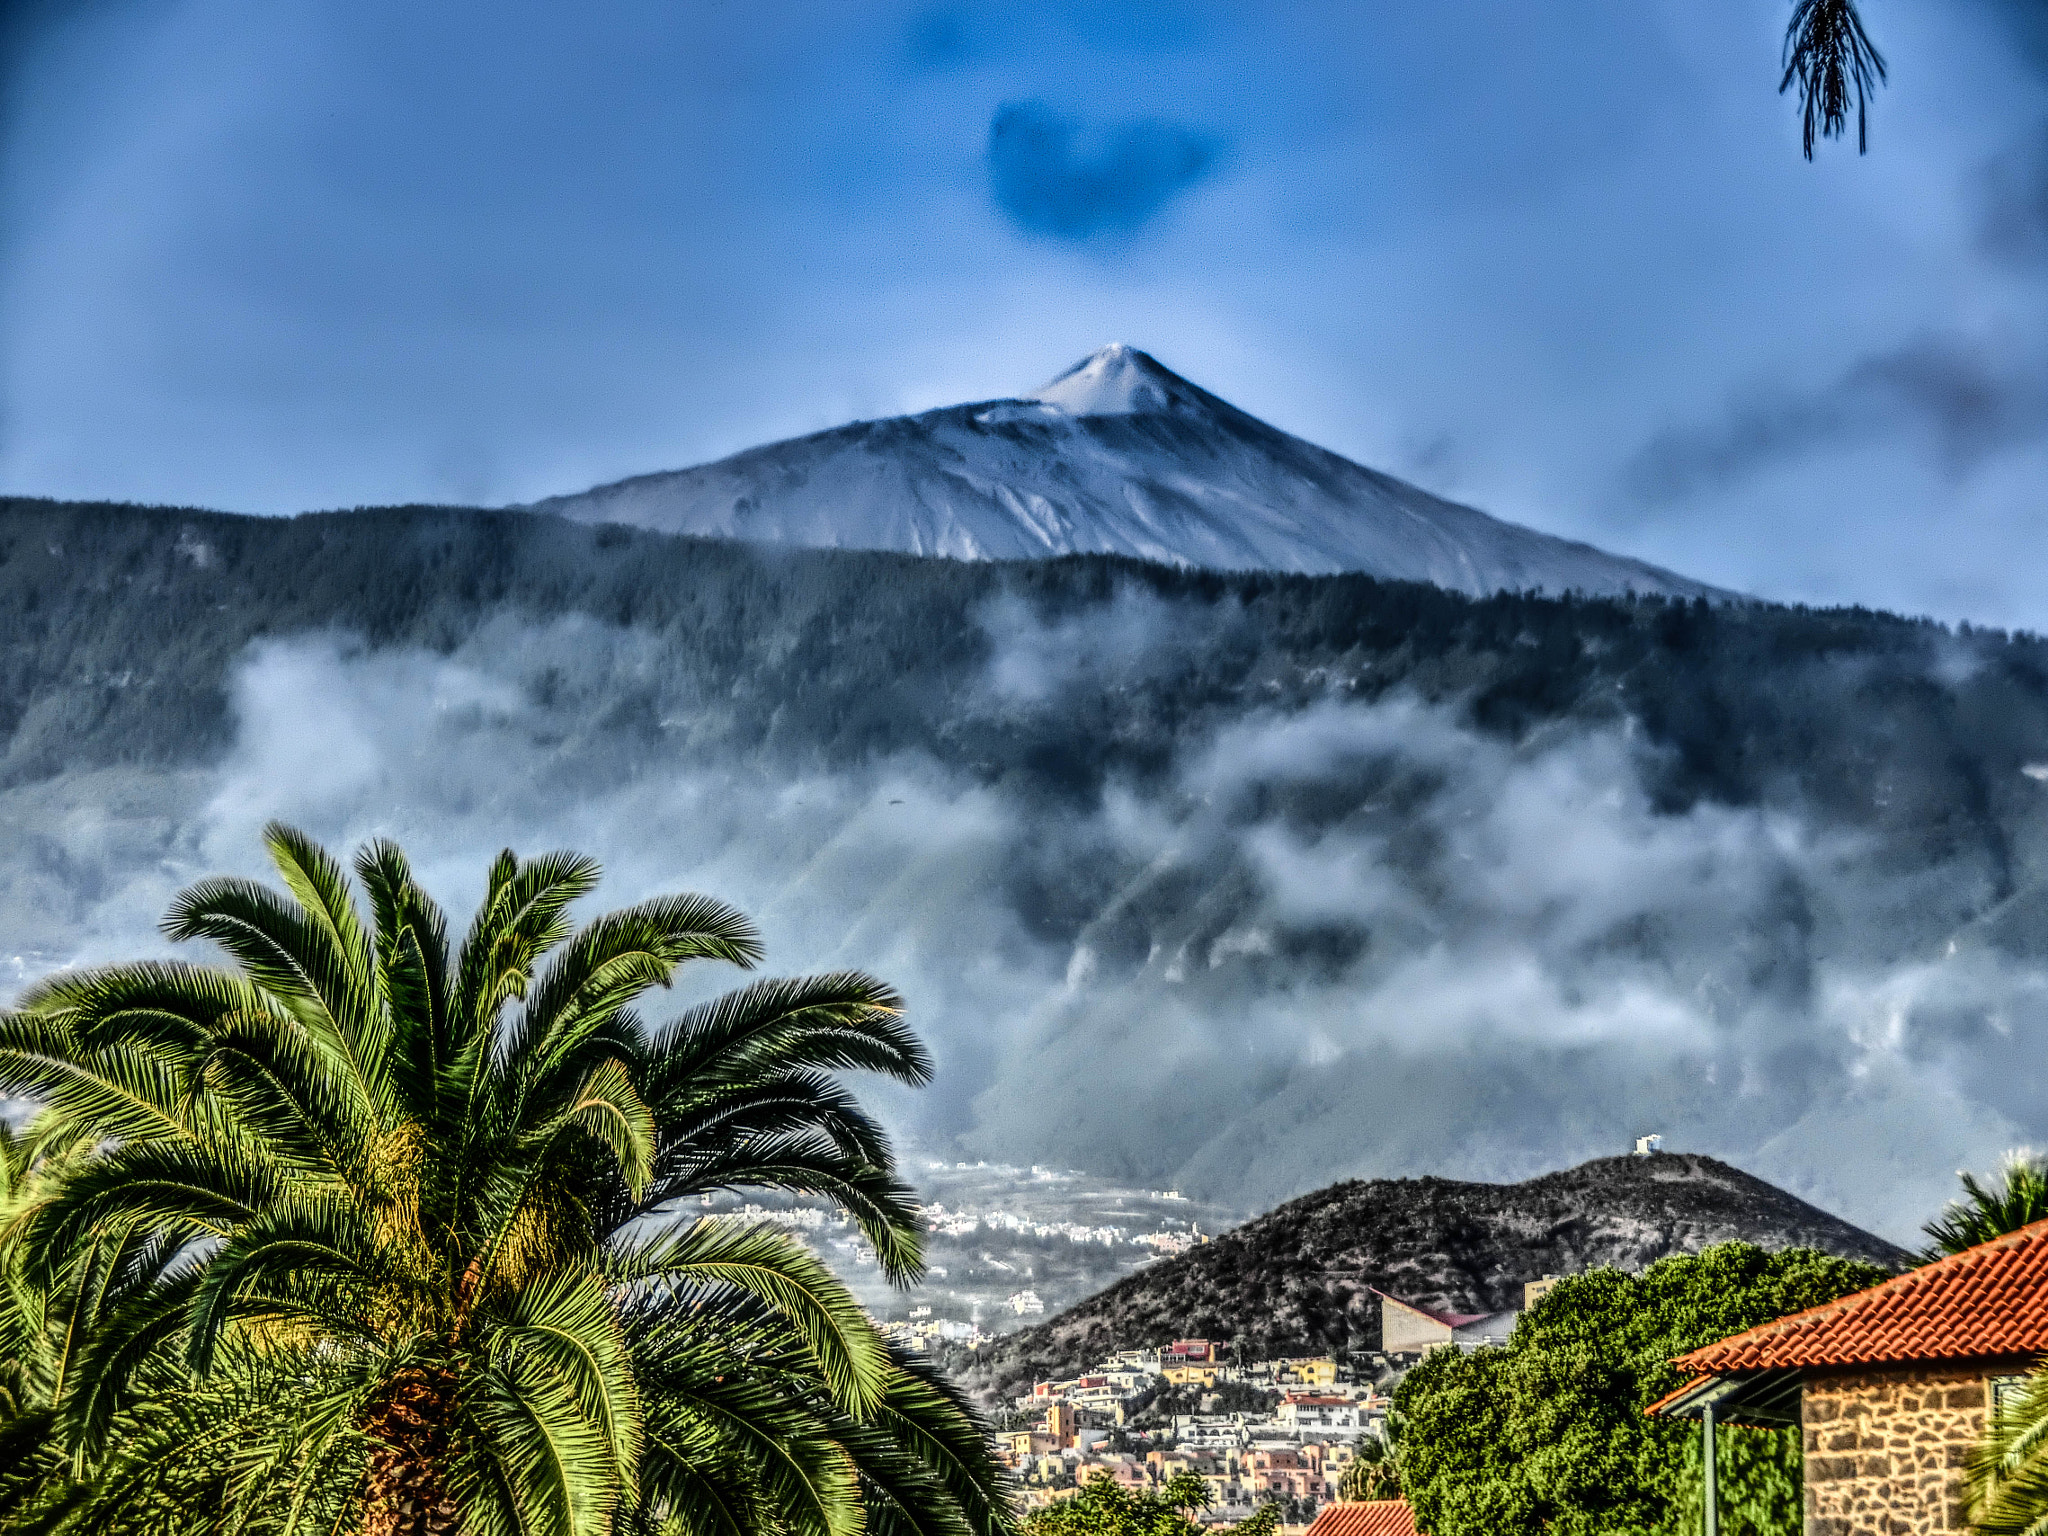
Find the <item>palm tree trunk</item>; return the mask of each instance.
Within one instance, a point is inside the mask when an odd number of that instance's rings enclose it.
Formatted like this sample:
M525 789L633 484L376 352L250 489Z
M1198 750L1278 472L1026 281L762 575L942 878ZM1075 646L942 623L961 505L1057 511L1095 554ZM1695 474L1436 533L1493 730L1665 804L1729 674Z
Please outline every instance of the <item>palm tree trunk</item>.
M364 1428L376 1443L371 1455L363 1536L458 1536L457 1510L443 1479L456 1391L456 1373L444 1367L414 1367L398 1374L365 1414Z

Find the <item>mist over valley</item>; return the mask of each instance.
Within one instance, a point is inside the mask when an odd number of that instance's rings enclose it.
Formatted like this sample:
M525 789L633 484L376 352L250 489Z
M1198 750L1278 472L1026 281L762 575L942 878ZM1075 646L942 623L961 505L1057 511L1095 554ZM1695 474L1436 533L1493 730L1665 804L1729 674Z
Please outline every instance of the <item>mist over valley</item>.
M761 922L772 974L858 965L897 984L940 1064L933 1089L874 1096L917 1155L1082 1169L1120 1187L1171 1188L1248 1213L1342 1176L1522 1177L1620 1149L1643 1130L1727 1159L1871 1230L1905 1241L1948 1194L1951 1171L2038 1136L2048 651L2038 640L1862 613L1664 600L1465 596L1361 576L1222 575L1097 557L1006 564L749 546L531 516L422 508L277 519L14 500L0 512L5 956L12 987L57 967L167 950L154 925L176 888L210 872L259 868L258 827L280 816L336 846L395 835L455 911L498 846L582 848L606 863L605 903L681 888L718 894ZM675 1000L728 985L704 967Z

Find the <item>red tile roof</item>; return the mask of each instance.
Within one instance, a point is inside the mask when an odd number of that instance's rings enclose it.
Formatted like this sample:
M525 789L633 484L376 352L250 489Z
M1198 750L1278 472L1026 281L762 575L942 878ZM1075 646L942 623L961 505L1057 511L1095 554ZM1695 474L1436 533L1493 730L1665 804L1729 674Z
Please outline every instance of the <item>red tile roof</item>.
M2048 1220L1906 1273L1848 1297L1750 1329L1676 1358L1672 1363L1683 1372L1720 1375L1767 1370L2048 1354Z
M1411 1510L1405 1499L1356 1502L1336 1502L1324 1506L1306 1532L1306 1536L1419 1536Z

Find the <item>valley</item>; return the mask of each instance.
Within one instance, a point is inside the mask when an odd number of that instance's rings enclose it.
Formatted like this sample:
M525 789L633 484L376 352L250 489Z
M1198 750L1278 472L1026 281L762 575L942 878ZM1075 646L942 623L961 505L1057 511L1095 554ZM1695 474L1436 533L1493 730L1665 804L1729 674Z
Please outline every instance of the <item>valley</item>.
M283 815L335 845L399 835L454 906L502 840L589 850L609 868L603 900L705 888L757 916L776 972L858 965L895 982L940 1065L929 1093L877 1092L881 1112L934 1160L1087 1168L1112 1189L1170 1189L1245 1212L1349 1176L1513 1180L1615 1149L1652 1126L1901 1241L1947 1193L1948 1169L1984 1165L2032 1133L2043 1068L2025 1042L2047 999L2048 838L2048 653L2037 639L1858 612L1640 598L1467 597L1415 582L1181 570L1100 556L1009 563L747 545L513 513L411 508L281 519L14 500L0 508L0 810L7 852L0 902L12 986L56 966L169 949L154 926L181 883L252 862L262 821ZM723 983L707 970L670 1007Z

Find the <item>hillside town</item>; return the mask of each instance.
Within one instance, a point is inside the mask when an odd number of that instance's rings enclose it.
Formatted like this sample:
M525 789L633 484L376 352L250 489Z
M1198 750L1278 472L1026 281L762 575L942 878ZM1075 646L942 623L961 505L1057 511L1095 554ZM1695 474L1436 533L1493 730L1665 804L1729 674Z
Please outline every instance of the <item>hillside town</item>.
M1303 1526L1338 1495L1339 1483L1365 1437L1384 1437L1392 1387L1406 1368L1434 1347L1473 1349L1505 1343L1520 1310L1478 1315L1436 1311L1380 1293L1382 1350L1342 1359L1326 1354L1240 1361L1227 1344L1193 1337L1158 1346L1118 1349L1073 1378L1041 1380L1011 1399L994 1441L999 1459L1015 1476L1025 1511L1046 1508L1103 1475L1128 1490L1160 1490L1179 1473L1193 1473L1207 1485L1211 1500L1199 1517L1204 1524L1233 1525L1269 1502L1279 1506L1285 1526ZM922 1318L884 1328L896 1342L917 1347L960 1337L957 1326ZM1555 1283L1555 1276L1525 1286L1525 1306Z
M1212 1494L1205 1521L1234 1524L1270 1500L1282 1503L1291 1523L1301 1523L1332 1498L1360 1435L1378 1430L1391 1403L1383 1391L1326 1355L1232 1364L1221 1345L1205 1339L1182 1339L1161 1347L1120 1350L1075 1379L1042 1381L1013 1400L1012 1427L996 1435L999 1457L1016 1475L1026 1510L1048 1506L1103 1474L1129 1489L1157 1489L1181 1471L1199 1475Z

